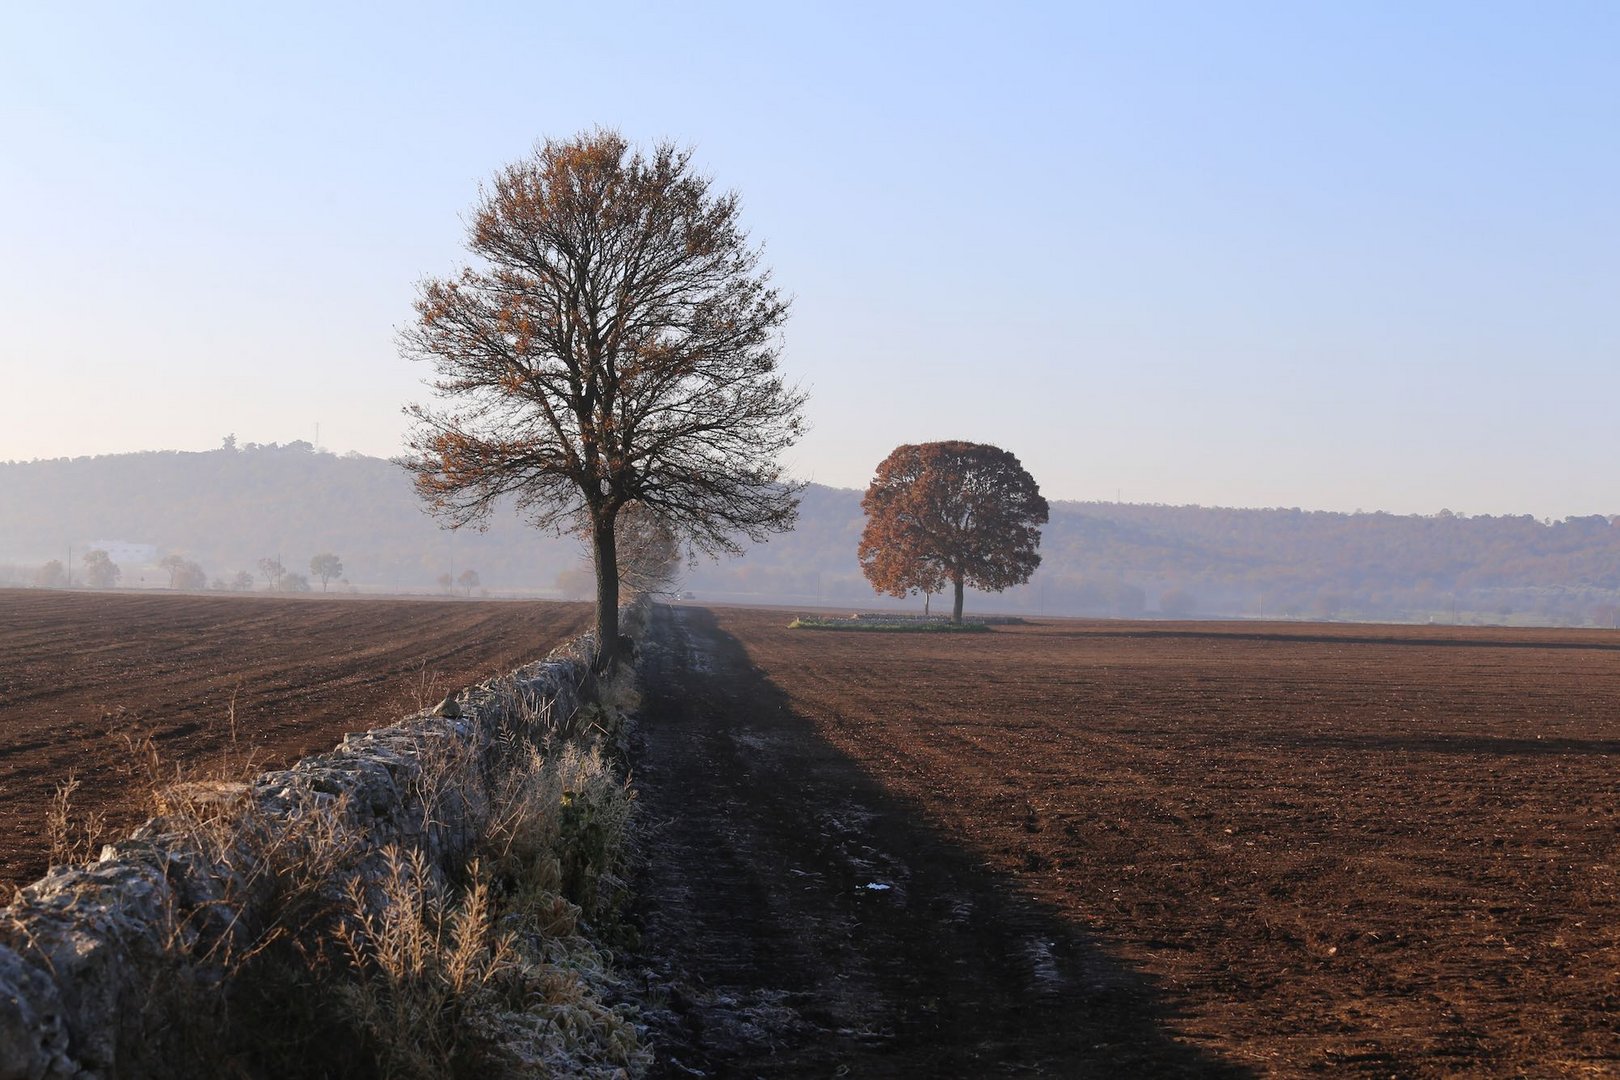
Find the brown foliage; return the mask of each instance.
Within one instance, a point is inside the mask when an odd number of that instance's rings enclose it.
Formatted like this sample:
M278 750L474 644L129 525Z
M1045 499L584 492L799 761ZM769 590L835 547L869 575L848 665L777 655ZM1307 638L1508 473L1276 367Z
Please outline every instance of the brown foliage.
M898 446L881 464L861 503L868 516L858 552L863 571L876 590L900 597L912 592L939 593L948 581L955 588L954 620L961 621L963 584L987 591L999 591L1027 581L1039 564L1040 527L1048 521L1048 507L1034 480L1012 453L986 444L948 441Z
M801 434L803 394L785 384L777 369L778 331L788 311L738 222L738 199L691 172L688 153L665 142L645 156L612 131L598 131L540 144L530 156L505 168L483 189L469 229L468 247L478 261L451 280L429 280L420 285L416 323L402 334L402 353L435 366L434 390L453 407L408 406L416 424L404 463L431 509L454 526L482 523L508 497L535 525L562 530L578 518L589 522L598 572L599 641L615 642L618 582L613 523L630 501L642 503L699 550L736 551L738 534L755 539L793 525L798 487L786 481L774 458Z

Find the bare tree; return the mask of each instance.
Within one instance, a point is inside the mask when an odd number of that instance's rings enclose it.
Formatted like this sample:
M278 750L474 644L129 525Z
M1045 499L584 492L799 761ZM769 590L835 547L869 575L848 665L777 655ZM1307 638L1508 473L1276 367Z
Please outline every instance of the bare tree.
M160 568L166 571L169 576L169 587L173 589L178 587L178 580L186 564L184 556L177 554L171 554L164 557L159 563Z
M264 577L268 588L273 590L277 588L287 572L285 568L278 557L263 557L258 560L257 565L260 572Z
M616 525L616 549L621 587L631 597L667 595L675 589L681 577L682 553L675 530L655 511L642 502L632 501L622 509Z
M470 597L472 590L481 584L480 577L476 570L466 569L457 578L457 582L465 591L466 595Z
M174 589L200 589L206 586L207 575L199 564L179 554L171 554L160 560L159 566L169 574L169 588Z
M562 531L585 521L596 568L597 669L610 670L619 656L616 519L630 501L645 503L694 547L712 554L737 551L739 535L756 539L793 525L799 485L786 482L776 457L802 433L803 394L785 384L778 370L778 331L788 311L738 221L738 198L691 171L690 152L662 143L646 156L614 132L600 131L540 144L530 156L505 168L483 189L469 229L468 246L477 261L452 280L428 280L419 287L416 322L401 335L401 354L433 365L443 407L407 406L415 422L404 464L429 508L452 527L483 524L507 499L536 526Z
M680 579L683 557L679 539L672 528L655 512L639 501L632 501L622 508L616 522L615 548L621 593L627 599L670 595L675 590ZM572 568L559 573L555 579L557 588L569 599L588 599L594 587L593 556L588 522L581 525L580 534L585 543L583 568Z

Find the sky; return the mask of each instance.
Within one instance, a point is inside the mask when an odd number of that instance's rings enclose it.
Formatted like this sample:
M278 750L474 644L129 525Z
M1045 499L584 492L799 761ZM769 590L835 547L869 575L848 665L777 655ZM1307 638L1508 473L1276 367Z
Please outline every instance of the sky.
M666 138L691 147L699 169L742 196L743 220L794 305L781 356L788 376L808 390L811 431L787 459L800 478L859 489L896 444L956 438L995 443L1016 453L1049 498L1419 513L1620 514L1620 5L1606 2L866 4L554 4L441 5L10 4L0 20L0 460L218 446L224 436L391 456L403 450L404 403L428 399L424 371L396 351L418 281L457 270L477 185L545 137L610 126L643 145Z

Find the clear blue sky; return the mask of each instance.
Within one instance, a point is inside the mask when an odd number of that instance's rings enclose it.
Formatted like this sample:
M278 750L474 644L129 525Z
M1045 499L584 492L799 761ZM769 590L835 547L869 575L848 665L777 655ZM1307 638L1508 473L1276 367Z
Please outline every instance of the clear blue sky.
M598 125L693 144L702 169L743 194L746 220L795 303L784 363L811 392L813 432L792 455L796 472L819 482L859 488L894 444L947 437L995 442L1017 452L1051 497L1415 512L1620 513L1620 5L1611 3L1286 3L899 5L437 5L11 4L0 18L0 459L215 446L228 431L249 442L320 438L329 449L393 455L424 371L397 358L393 342L420 277L454 269L476 184L543 137Z

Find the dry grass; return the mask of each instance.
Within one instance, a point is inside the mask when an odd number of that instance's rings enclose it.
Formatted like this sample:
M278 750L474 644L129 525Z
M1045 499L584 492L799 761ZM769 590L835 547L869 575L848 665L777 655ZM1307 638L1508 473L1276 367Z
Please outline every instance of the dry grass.
M56 786L51 800L46 809L46 833L52 865L59 865L87 861L91 859L99 848L104 829L105 814L96 811L81 816L74 811L73 799L81 783L73 772L69 772L66 778Z
M494 776L484 781L492 813L460 888L451 888L419 852L386 851L386 870L374 883L350 882L346 918L332 936L344 961L344 973L331 990L342 1014L359 1036L382 1076L408 1078L552 1075L608 1076L640 1074L650 1063L627 1009L608 1009L600 1000L611 981L607 957L582 934L587 919L608 920L622 897L622 854L634 795L600 747L555 736L572 723L531 709L517 717L522 731L552 731L544 750L511 732L501 741ZM421 797L430 806L477 783L477 763L464 756L428 753ZM634 699L617 683L603 688L602 701L588 725L604 734L624 720L619 708Z
M495 875L534 907L549 907L552 896L565 896L593 919L610 917L622 899L625 838L634 805L633 791L604 758L598 745L583 751L575 742L566 742L548 756L529 748L525 765L508 772L504 788L494 799L497 812L484 843Z
M162 761L150 736L128 737L129 778L144 785L161 820L147 828L192 867L190 895L174 896L166 944L137 1026L135 1073L154 1076L365 1077L635 1076L646 1070L651 1056L639 1045L632 1009L602 1004L614 991L609 959L585 934L608 925L623 899L624 842L634 795L603 746L620 737L635 692L623 678L600 685L598 702L564 718L512 685L504 733L491 754L447 730L418 729L410 794L421 805L432 848L473 852L466 866L435 866L422 849L391 846L379 852L355 831L343 797L318 797L298 812L273 811L254 793L252 756L230 752L206 769L187 772ZM78 783L70 776L47 811L53 856L62 862L88 859L99 844L99 823L72 810ZM483 816L488 822L478 836L451 834Z
M330 991L375 1060L380 1074L387 1077L434 1077L475 1075L486 1069L491 1051L487 1017L521 1005L518 950L511 931L496 930L489 886L472 867L473 881L455 898L417 850L387 849L385 874L377 883L350 881L348 916L333 935L355 977L336 980Z

